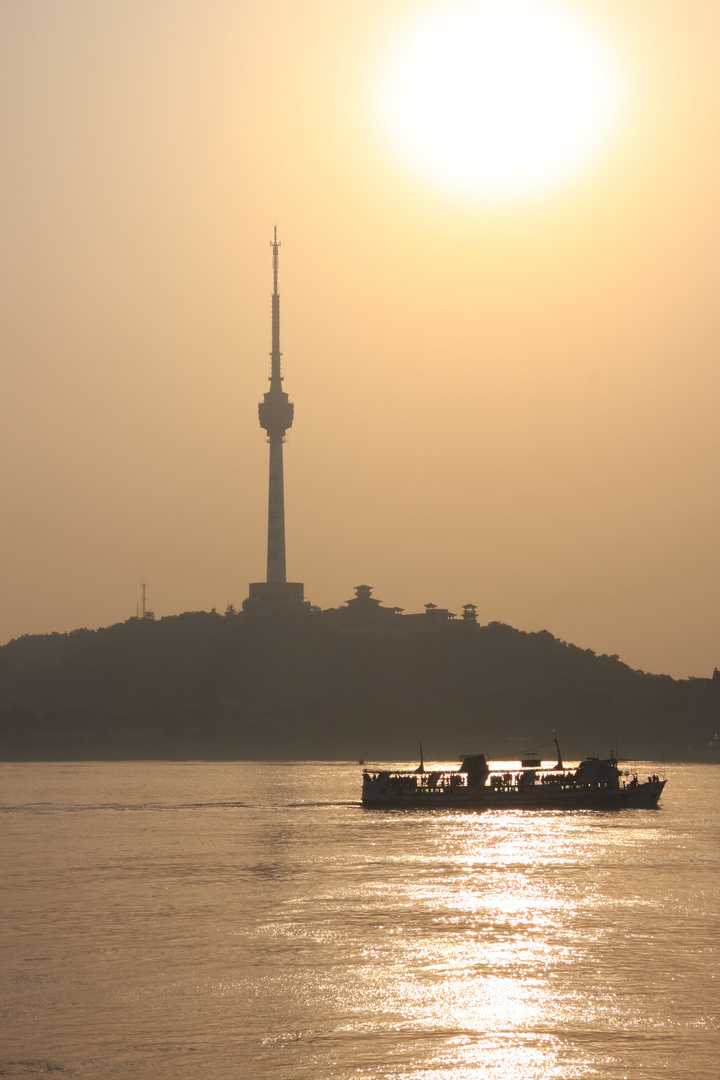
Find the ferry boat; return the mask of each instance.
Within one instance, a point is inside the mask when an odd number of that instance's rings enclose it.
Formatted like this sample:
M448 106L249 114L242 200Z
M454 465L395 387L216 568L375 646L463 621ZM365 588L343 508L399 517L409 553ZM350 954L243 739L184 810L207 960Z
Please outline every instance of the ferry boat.
M556 735L557 764L544 768L540 759L528 757L523 759L519 768L493 769L484 754L465 755L458 770L426 770L422 757L418 769L405 772L365 769L363 773L362 802L367 806L446 808L461 807L490 808L546 808L550 809L636 807L655 807L667 781L654 774L641 781L636 773L622 772L613 753L607 758L589 756L576 766L565 767Z

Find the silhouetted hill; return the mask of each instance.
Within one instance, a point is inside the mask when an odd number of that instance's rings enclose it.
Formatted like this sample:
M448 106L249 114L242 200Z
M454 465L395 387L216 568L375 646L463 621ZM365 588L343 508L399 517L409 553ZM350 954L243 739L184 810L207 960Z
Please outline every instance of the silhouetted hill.
M347 633L317 611L290 618L195 612L159 620L135 619L100 630L22 637L0 648L0 756L7 760L142 758L280 759L287 758L412 758L422 737L428 758L453 758L469 748L513 756L550 738L555 727L563 742L604 753L617 743L620 756L693 758L691 747L705 747L720 726L720 679L675 680L632 670L615 657L601 656L559 641L548 632L524 633L498 622L482 627L447 623L430 632L399 636Z

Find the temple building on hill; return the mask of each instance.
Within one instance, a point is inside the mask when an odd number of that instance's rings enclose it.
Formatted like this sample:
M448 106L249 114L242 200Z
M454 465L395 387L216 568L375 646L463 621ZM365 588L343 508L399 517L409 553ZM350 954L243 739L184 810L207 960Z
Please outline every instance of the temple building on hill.
M395 607L383 607L380 601L372 596L372 587L367 585L355 586L355 596L346 602L344 606L328 610L323 613L333 624L344 630L357 633L394 632L400 628L403 608Z
M466 630L478 627L476 608L472 603L464 605L461 619L448 610L431 603L426 604L424 613L406 615L401 607L383 607L380 601L372 596L372 586L360 585L355 588L355 596L341 607L325 611L321 614L344 633L356 635L366 634L377 636L403 636L437 630L449 626Z

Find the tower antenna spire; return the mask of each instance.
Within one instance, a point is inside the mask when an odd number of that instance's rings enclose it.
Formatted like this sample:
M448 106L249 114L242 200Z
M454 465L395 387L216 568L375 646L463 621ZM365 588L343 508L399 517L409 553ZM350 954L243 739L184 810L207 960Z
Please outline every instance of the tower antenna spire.
M272 252L273 285L272 302L272 326L271 373L270 377L271 389L281 390L282 377L281 372L280 329L280 298L278 290L279 250L281 243L277 239L277 226L274 226L273 242L271 242Z

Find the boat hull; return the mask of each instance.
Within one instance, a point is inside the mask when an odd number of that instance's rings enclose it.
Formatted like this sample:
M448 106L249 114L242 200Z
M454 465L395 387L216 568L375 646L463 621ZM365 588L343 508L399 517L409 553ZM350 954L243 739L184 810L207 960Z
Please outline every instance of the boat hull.
M483 809L499 808L558 809L635 807L655 807L665 786L666 780L654 779L646 783L594 785L562 784L532 784L525 787L505 787L486 784L474 785L462 784L433 787L425 785L393 784L391 776L385 783L366 774L363 785L362 802L364 806L421 808L434 809L470 808Z
M661 785L658 790L629 792L623 791L614 792L545 794L525 793L499 794L488 792L439 795L428 795L424 793L363 794L362 804L367 807L387 807L438 809L460 809L464 808L485 809L499 808L528 809L558 809L636 807L656 807L662 791Z

